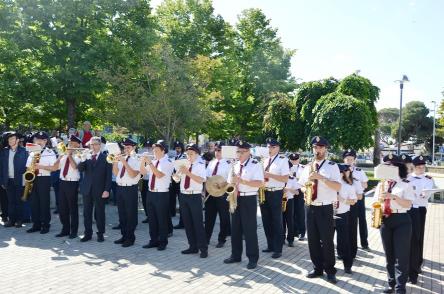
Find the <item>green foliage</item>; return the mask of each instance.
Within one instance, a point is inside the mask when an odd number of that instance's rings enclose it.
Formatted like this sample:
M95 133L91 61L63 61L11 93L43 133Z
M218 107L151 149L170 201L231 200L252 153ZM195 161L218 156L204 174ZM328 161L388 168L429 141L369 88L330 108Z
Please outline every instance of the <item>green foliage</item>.
M422 101L413 101L406 104L403 108L401 126L401 138L403 141L407 140L411 140L416 143L422 143L432 136L433 128L433 120L430 116L428 118L429 110ZM399 117L398 122L393 126L392 131L392 137L398 138L398 131Z
M399 118L399 109L395 108L385 108L378 111L378 122L380 134L380 140L389 145L393 144L391 134L393 129L397 127L397 123Z

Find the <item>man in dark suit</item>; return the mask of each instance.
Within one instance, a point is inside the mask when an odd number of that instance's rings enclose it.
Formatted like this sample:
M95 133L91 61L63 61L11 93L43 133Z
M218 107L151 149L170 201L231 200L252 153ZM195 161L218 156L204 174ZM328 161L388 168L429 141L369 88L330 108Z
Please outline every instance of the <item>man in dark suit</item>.
M83 196L83 209L85 232L84 236L81 238L81 242L85 242L91 240L93 231L92 226L93 209L95 206L95 218L97 225L97 241L101 242L105 241L103 235L105 231L105 204L110 192L112 179L112 165L106 161L106 155L100 151L101 149L101 141L100 137L92 137L89 145L92 151L91 157L79 163L78 168L79 171L84 173L83 179L80 185L80 191Z
M5 223L5 227L10 227L15 226L18 228L22 228L23 206L21 199L23 192L23 185L22 176L26 170L26 165L28 154L25 148L19 145L19 135L15 132L9 132L5 138L7 145L0 153L1 168L0 173L1 185L6 190L8 199L8 207L9 221Z

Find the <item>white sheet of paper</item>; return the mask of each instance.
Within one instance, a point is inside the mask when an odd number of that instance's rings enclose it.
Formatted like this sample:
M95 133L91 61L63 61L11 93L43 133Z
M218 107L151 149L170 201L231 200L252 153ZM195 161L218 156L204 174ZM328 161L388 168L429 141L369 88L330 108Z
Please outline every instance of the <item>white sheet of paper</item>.
M259 157L264 158L269 156L269 151L268 147L256 146L257 147L253 147L251 150L252 155L255 156Z
M398 167L390 165L385 164L381 164L377 166L376 166L374 170L374 176L376 179L385 180L395 180L399 178L399 176Z
M110 143L106 143L106 149L110 155L111 154L116 155L121 154L121 151L119 147L118 143L112 142L108 142Z
M38 152L42 151L42 147L40 145L32 143L26 143L26 151L31 152Z
M182 166L188 166L188 162L190 162L186 159L178 159L173 162L175 170L178 171L181 167Z
M236 159L237 157L237 147L235 146L222 146L222 158L229 159Z

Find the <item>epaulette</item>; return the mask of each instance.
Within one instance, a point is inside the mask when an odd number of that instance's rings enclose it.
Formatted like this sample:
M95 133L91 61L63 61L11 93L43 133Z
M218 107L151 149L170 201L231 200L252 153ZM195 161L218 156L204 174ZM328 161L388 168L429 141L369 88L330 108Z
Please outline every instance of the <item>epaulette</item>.
M432 179L432 177L428 175L426 175L424 176L428 179Z
M281 155L280 154L279 158L282 159L287 158L285 156Z
M198 161L199 164L204 164L206 163L202 161Z
M360 171L362 170L359 168L355 168L355 170Z
M226 161L227 164L231 164L231 161L230 160L226 160Z
M296 177L290 176L289 175L289 179L294 179Z
M406 183L409 183L410 181L406 179L401 180Z
M257 164L259 162L255 160L252 160L253 165L254 164Z
M332 161L329 161L329 164L332 165L336 165L336 163Z
M354 179L353 180L358 181L360 180L356 178L352 178Z
M168 160L167 158L168 162L172 162L172 160L168 158Z

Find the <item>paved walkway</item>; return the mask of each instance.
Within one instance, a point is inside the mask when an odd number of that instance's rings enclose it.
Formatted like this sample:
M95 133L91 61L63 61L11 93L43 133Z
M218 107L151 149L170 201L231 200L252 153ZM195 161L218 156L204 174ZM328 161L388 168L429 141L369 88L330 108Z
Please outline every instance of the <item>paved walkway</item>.
M263 293L380 293L385 285L385 262L382 251L382 246L378 230L369 228L369 240L371 252L359 250L357 259L353 268L353 275L344 274L342 262L337 262L339 284L333 286L322 279L306 279L305 274L312 268L308 253L307 242L296 241L296 246L292 248L285 247L282 259L273 260L268 254L261 254L258 269L251 271L246 269L246 257L241 264L229 265L223 264L222 260L230 255L229 241L223 249L216 249L214 235L209 250L209 257L201 260L198 255L188 256L181 255L180 251L187 248L184 230L176 230L166 251L160 252L154 249L144 249L140 247L148 242L148 224L139 224L137 230L137 238L135 246L125 249L112 243L118 236L118 232L110 229L116 221L116 206L107 206L107 227L106 240L103 244L95 241L80 243L78 238L73 240L56 238L53 236L61 230L57 215L53 217L51 231L46 235L24 233L26 228L18 229L0 227L0 281L1 293L157 293ZM427 218L425 248L425 265L417 286L408 285L408 293L444 293L444 204L430 204ZM260 245L261 250L265 247L265 239L260 219L258 217ZM144 219L141 212L138 220Z

